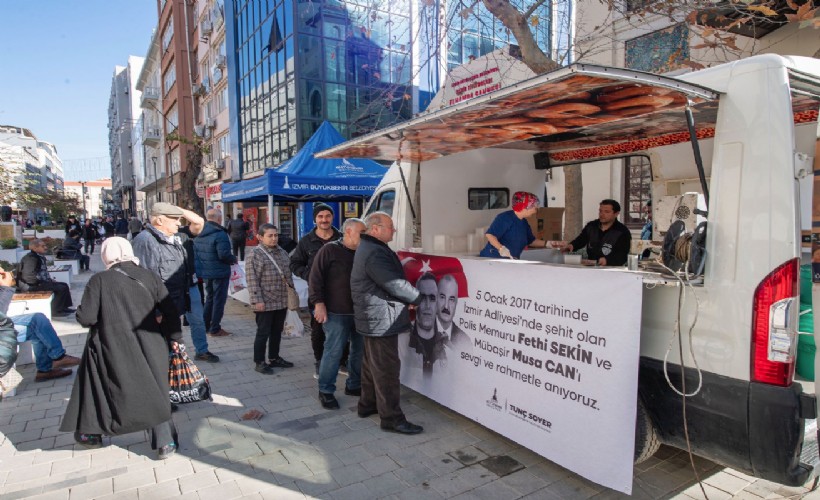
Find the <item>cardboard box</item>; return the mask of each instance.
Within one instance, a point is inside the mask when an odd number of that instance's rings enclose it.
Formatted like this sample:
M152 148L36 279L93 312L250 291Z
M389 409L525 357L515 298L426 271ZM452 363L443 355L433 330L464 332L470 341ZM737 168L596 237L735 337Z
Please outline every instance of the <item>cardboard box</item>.
M547 208L539 208L535 214L527 219L536 238L546 241L558 241L563 240L562 233L564 208L555 208L549 207Z

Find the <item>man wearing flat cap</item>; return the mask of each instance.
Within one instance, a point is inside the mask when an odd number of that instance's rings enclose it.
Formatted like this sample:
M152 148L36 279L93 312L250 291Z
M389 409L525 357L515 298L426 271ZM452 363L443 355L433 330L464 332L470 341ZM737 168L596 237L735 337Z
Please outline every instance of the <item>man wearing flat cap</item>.
M141 266L159 274L180 314L185 315L191 328L191 336L196 352L195 359L211 362L219 362L219 357L209 352L199 293L193 281L194 275L192 259L188 259L188 253L184 247L189 235L180 232L180 219L185 218L189 223L188 230L195 236L201 232L204 226L204 219L196 213L165 202L158 202L151 207L149 222L145 225L145 229L133 239L132 244L135 256L139 258Z
M316 254L323 245L329 242L337 240L342 237L342 233L332 225L334 212L329 205L322 203L316 203L313 207L313 217L315 224L315 228L300 240L291 257L290 266L292 273L307 281ZM324 349L325 335L321 323L317 322L311 311L311 342L315 359L315 369L314 378L318 378L318 372ZM346 365L346 357L343 355L343 360ZM309 304L310 309L313 310L313 305Z

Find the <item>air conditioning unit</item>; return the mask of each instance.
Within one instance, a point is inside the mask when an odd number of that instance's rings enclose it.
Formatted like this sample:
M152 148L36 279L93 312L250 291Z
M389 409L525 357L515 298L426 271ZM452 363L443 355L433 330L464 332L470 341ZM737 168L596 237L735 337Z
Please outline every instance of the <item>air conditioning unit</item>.
M205 129L204 125L197 125L194 127L194 131L197 136L201 137L204 135L204 131Z
M213 25L212 21L208 20L203 20L201 24L200 31L202 36L206 36L206 37L211 35L213 31Z
M221 158L216 161L216 169L219 170L225 170L226 165L227 163L225 158Z
M206 139L210 139L212 134L211 128L206 127L204 130L203 137Z
M226 56L221 54L220 54L216 56L215 61L216 65L219 67L224 68L226 65Z
M207 118L205 122L206 126L210 129L212 129L216 128L216 119L214 118Z
M202 84L198 84L194 86L194 92L193 90L194 95L201 96L205 96L208 92L208 87L203 82Z

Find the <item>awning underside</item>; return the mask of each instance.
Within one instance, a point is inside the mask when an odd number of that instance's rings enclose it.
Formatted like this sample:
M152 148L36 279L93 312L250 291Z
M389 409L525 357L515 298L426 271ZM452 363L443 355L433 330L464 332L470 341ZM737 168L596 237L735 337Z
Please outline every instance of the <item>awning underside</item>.
M387 160L425 161L473 149L495 147L548 152L553 165L567 164L622 155L656 146L688 141L689 135L684 113L687 101L691 101L698 138L713 136L718 106L716 93L671 79L627 71L609 73L600 67L577 65L487 95L465 104L454 106L342 144L316 155L320 157L366 157ZM796 94L794 102L795 120L817 120L817 101Z

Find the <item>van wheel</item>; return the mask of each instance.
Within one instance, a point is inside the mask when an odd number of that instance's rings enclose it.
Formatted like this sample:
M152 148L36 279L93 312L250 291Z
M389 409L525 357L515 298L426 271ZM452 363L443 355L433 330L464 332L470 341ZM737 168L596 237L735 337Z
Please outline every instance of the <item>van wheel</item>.
M653 424L641 400L639 398L637 407L635 441L634 464L638 464L648 459L656 453L661 444Z

